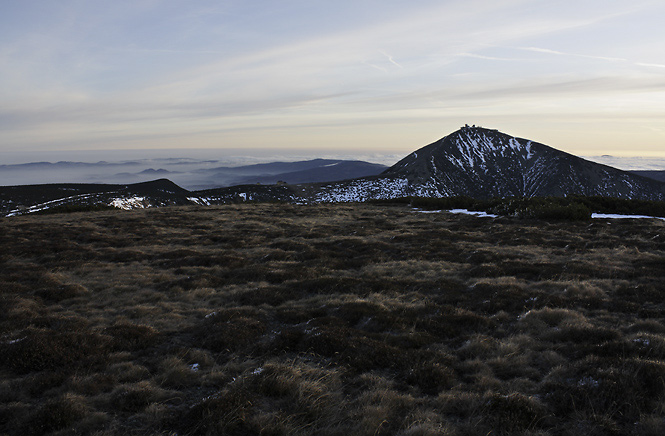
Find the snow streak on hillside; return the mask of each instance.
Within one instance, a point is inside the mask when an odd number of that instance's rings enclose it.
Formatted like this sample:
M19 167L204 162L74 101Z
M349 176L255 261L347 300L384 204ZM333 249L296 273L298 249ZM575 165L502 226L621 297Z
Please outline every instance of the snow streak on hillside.
M408 196L408 181L405 179L392 179L384 178L376 180L359 180L350 182L343 184L332 184L321 187L319 191L314 194L312 201L317 203L322 202L363 202L372 199L390 199L400 197Z

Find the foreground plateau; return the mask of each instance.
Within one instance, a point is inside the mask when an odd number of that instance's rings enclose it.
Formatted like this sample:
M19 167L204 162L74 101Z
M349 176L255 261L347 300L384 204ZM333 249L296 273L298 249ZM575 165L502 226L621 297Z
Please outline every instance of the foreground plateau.
M179 435L661 435L665 433L665 221L652 219L556 222L417 212L407 205L335 205L241 204L221 206L193 206L0 218L0 435L146 434Z

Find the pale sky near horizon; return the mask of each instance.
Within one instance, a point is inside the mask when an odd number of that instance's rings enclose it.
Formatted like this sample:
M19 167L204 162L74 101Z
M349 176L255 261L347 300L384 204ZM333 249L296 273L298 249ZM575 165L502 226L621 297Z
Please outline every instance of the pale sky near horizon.
M465 0L355 1L118 0L111 2L91 0L0 0L0 152L77 150L224 148L319 149L369 153L408 153L454 131L465 123L480 125L539 142L578 155L665 156L665 2L648 0L618 1Z

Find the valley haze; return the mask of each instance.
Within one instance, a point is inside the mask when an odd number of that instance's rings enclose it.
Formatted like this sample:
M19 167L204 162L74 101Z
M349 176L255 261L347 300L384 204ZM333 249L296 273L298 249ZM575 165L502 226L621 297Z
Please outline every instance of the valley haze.
M357 151L353 153L330 150L320 150L285 149L278 151L269 149L164 149L160 150L80 150L44 152L0 152L0 186L58 183L135 183L153 180L160 177L168 178L186 189L207 189L233 184L233 177L212 180L202 175L202 171L223 167L229 168L275 162L293 162L316 159L357 160L382 165L391 166L405 155L395 152L385 153ZM617 156L603 155L599 156L582 156L586 159L627 171L665 171L665 157Z
M294 162L318 159L353 161L361 161L378 165L389 166L403 156L396 154L323 152L296 150L282 150L278 153L273 150L235 150L183 149L181 150L152 150L67 151L52 153L30 153L12 154L0 152L0 186L55 183L134 183L148 181L164 176L187 189L203 189L228 186L242 180L232 174L223 174L224 170L253 165L280 162ZM220 168L216 178L207 173Z

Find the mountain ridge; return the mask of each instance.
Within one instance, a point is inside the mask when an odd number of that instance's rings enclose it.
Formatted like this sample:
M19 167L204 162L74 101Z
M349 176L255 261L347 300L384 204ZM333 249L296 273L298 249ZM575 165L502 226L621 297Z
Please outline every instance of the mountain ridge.
M466 196L476 198L537 197L578 195L611 197L623 199L665 200L665 182L660 181L587 160L534 141L510 136L497 130L466 126L413 152L379 174L338 181L319 181L301 183L296 179L281 184L241 184L228 187L189 191L166 179L125 185L83 184L27 185L0 188L0 214L17 215L70 204L87 205L110 205L122 208L150 207L191 204L205 205L249 201L275 201L293 203L352 202L415 196L424 197ZM276 162L272 167L302 168L294 175L311 177L344 161L320 159L293 163ZM271 166L256 166L257 177L273 182L279 180L284 174L259 176Z

